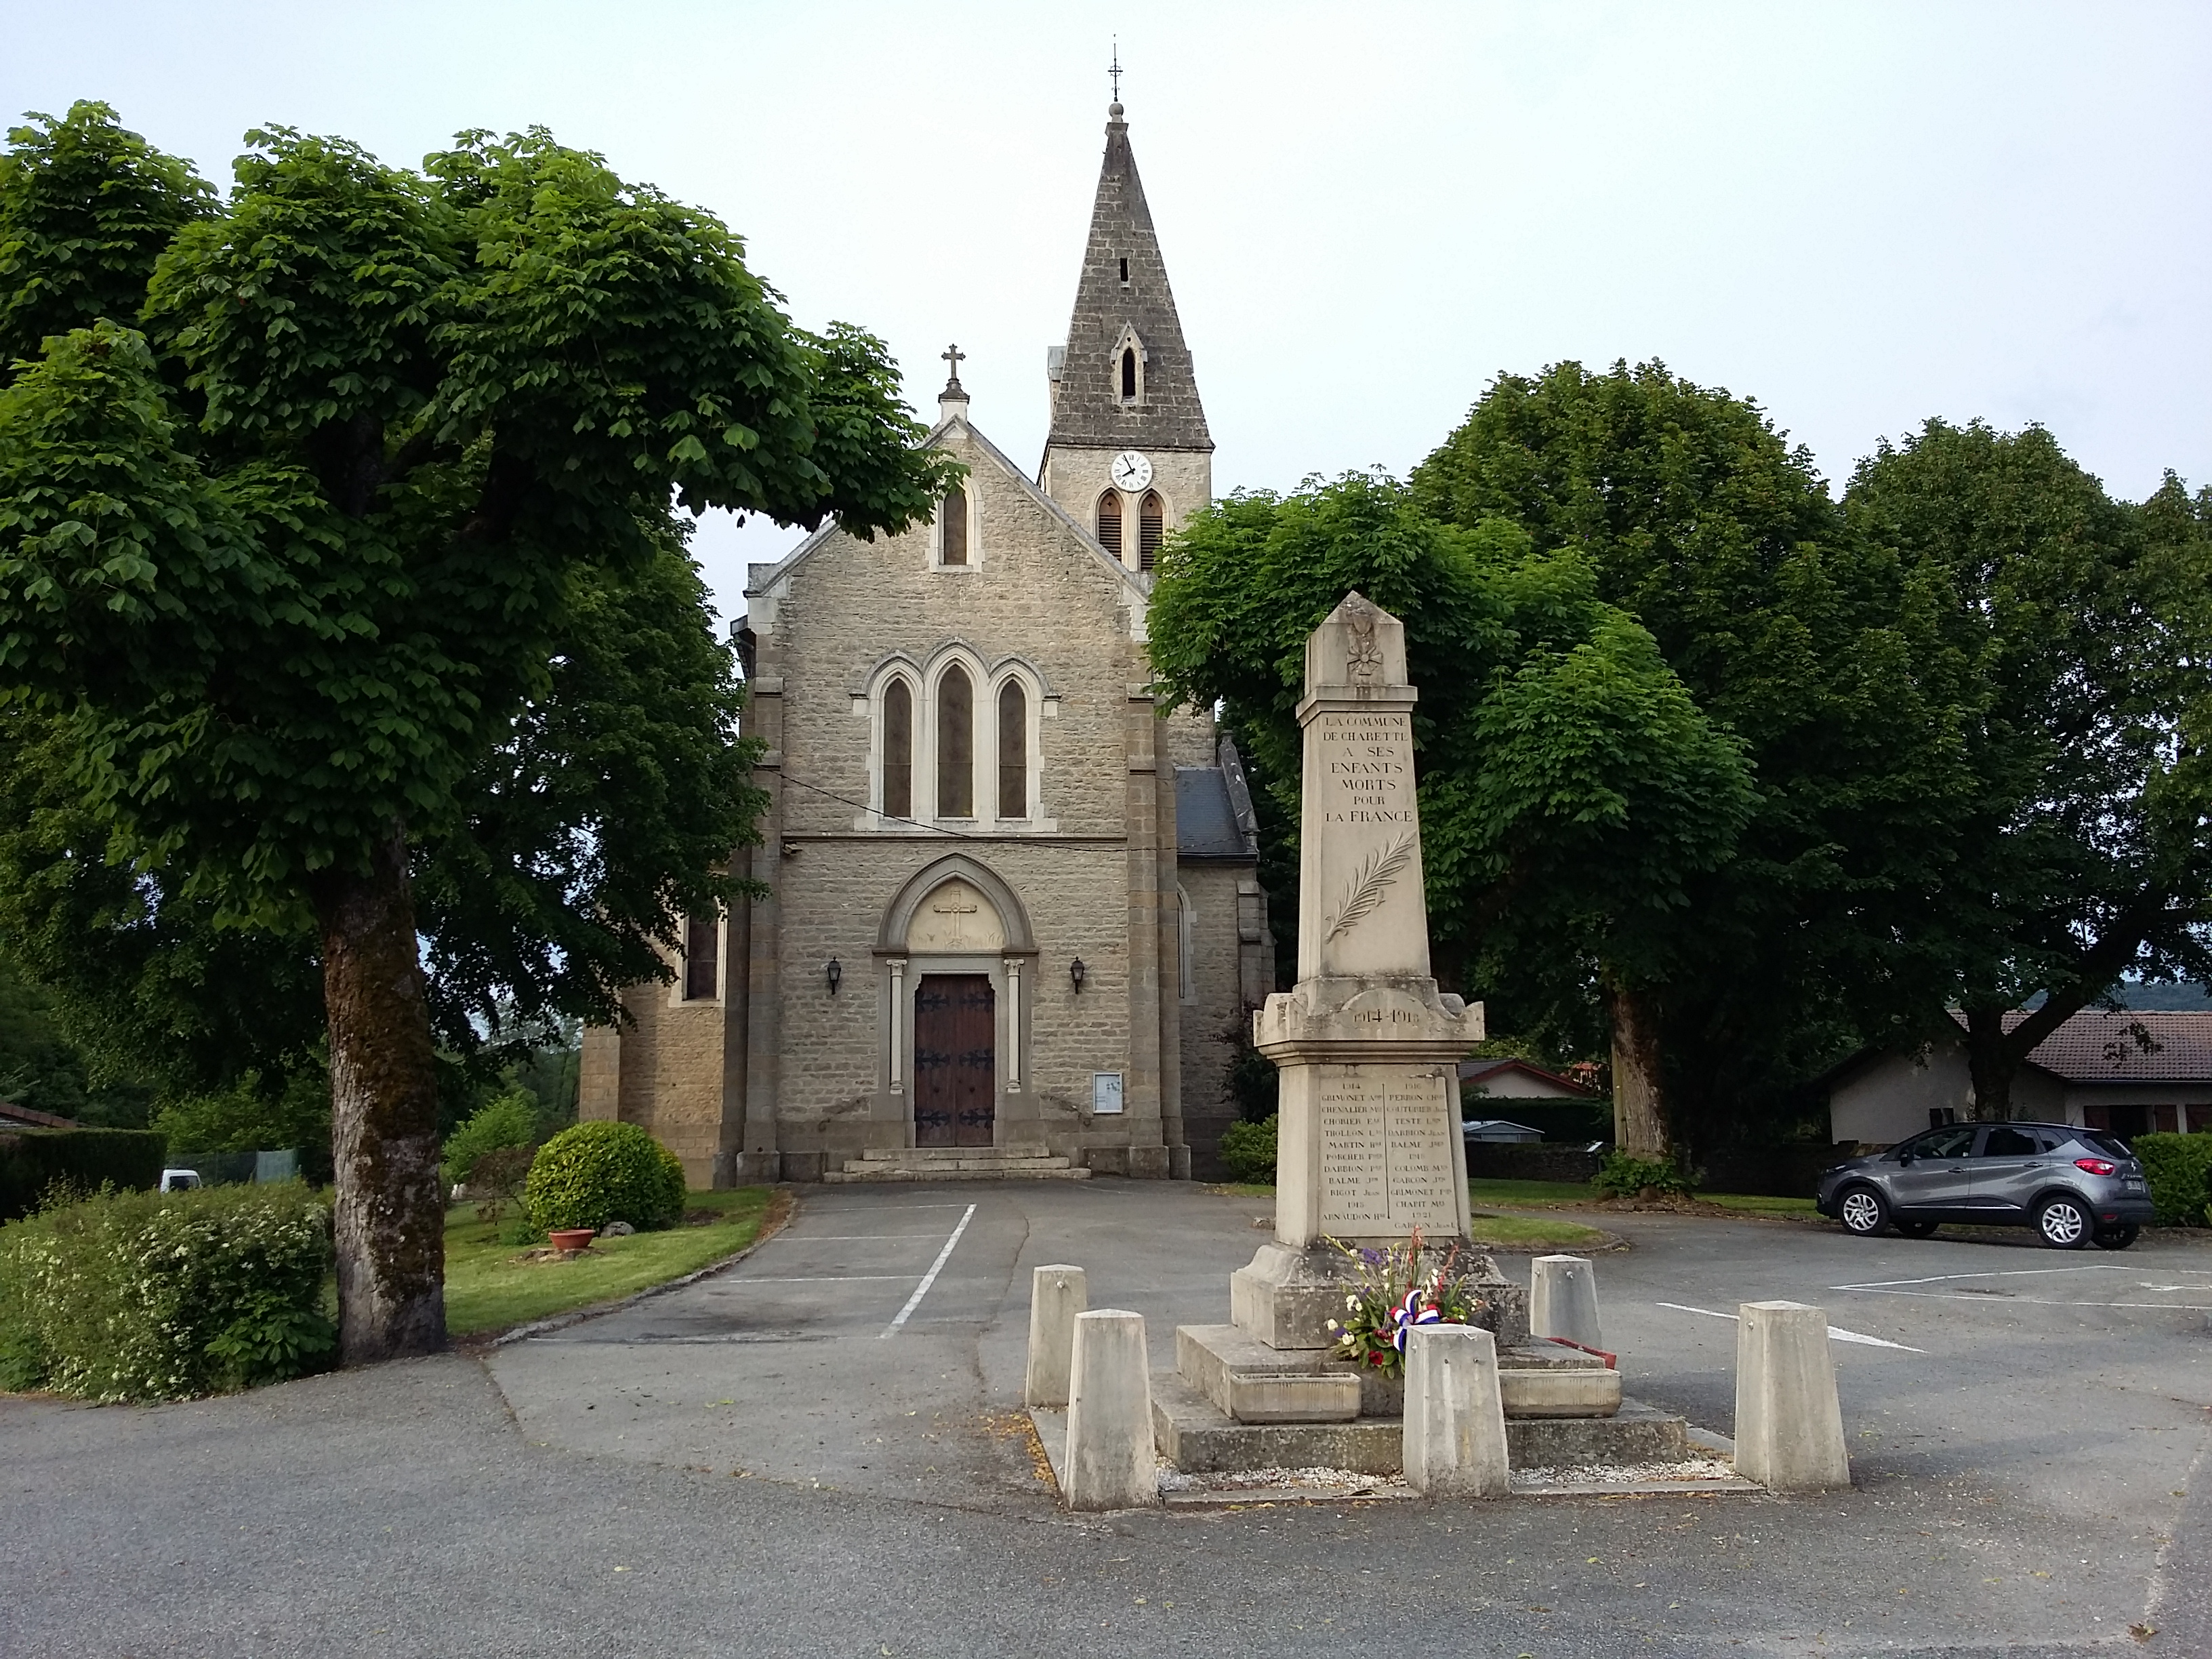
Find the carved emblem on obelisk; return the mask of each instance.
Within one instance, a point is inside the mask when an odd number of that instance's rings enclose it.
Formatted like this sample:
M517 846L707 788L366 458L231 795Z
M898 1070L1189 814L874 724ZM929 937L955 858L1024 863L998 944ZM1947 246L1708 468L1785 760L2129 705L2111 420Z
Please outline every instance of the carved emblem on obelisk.
M1416 836L1410 831L1388 845L1378 848L1358 868L1334 913L1328 936L1331 940L1347 931L1378 907L1386 891L1409 861L1416 845Z
M1348 628L1347 651L1347 672L1350 683L1355 686L1371 686L1378 683L1383 666L1382 649L1376 637L1376 608L1362 596L1353 594L1342 608Z

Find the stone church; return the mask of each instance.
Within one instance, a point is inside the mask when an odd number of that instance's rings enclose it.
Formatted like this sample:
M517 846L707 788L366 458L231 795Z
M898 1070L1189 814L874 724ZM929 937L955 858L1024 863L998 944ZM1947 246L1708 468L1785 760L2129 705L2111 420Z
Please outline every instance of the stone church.
M1050 432L1034 480L972 423L956 349L929 444L957 455L967 471L929 523L869 543L828 525L777 563L751 566L738 641L750 684L744 730L767 747L754 779L770 797L759 844L739 859L768 896L690 923L673 982L631 988L628 1024L585 1033L580 1115L641 1122L681 1158L691 1184L900 1176L954 1167L1182 1178L1212 1173L1231 1103L1231 1035L1274 986L1251 801L1233 747L1203 714L1162 715L1151 692L1145 624L1161 539L1211 498L1212 443L1119 102L1115 103L1066 342L1047 351Z

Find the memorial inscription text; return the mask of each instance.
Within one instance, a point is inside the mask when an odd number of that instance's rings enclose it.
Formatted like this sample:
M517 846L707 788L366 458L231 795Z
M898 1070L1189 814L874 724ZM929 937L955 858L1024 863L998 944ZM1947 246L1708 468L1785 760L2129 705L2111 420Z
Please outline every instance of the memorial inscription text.
M1361 1064L1322 1066L1317 1105L1321 1145L1320 1230L1339 1237L1404 1236L1414 1227L1448 1236L1458 1229L1454 1167L1449 1136L1452 1131L1444 1080L1434 1065Z
M1329 712L1320 714L1309 733L1316 738L1327 793L1321 819L1324 824L1412 825L1415 823L1414 786L1409 716L1402 712Z

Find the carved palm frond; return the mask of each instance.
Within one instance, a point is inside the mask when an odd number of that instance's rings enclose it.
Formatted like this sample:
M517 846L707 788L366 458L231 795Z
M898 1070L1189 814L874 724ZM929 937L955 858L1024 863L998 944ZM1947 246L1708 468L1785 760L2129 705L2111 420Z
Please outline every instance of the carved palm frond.
M1378 907L1387 890L1410 860L1415 847L1415 836L1410 830L1389 845L1376 849L1358 870L1339 906L1327 937L1332 939L1347 931Z

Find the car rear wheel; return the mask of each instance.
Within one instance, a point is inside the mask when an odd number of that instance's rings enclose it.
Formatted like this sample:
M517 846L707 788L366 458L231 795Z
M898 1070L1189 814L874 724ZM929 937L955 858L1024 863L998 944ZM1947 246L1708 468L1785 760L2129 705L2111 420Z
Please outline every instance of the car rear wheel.
M2063 1194L2047 1199L2036 1209L2035 1225L2042 1242L2051 1248L2072 1249L2081 1248L2090 1240L2092 1229L2087 1211L2079 1200Z
M1889 1205L1878 1191L1871 1187L1861 1185L1848 1188L1840 1197L1838 1206L1838 1216L1846 1230L1857 1236L1869 1237L1881 1235L1890 1224Z
M2123 1250L2130 1247L2139 1237L2140 1226L2134 1224L2124 1224L2100 1229L2094 1233L2093 1242L2100 1249L2110 1250Z
M1929 1219L1911 1220L1900 1219L1896 1224L1899 1232L1906 1237L1915 1238L1925 1238L1934 1234L1940 1224L1936 1221Z

